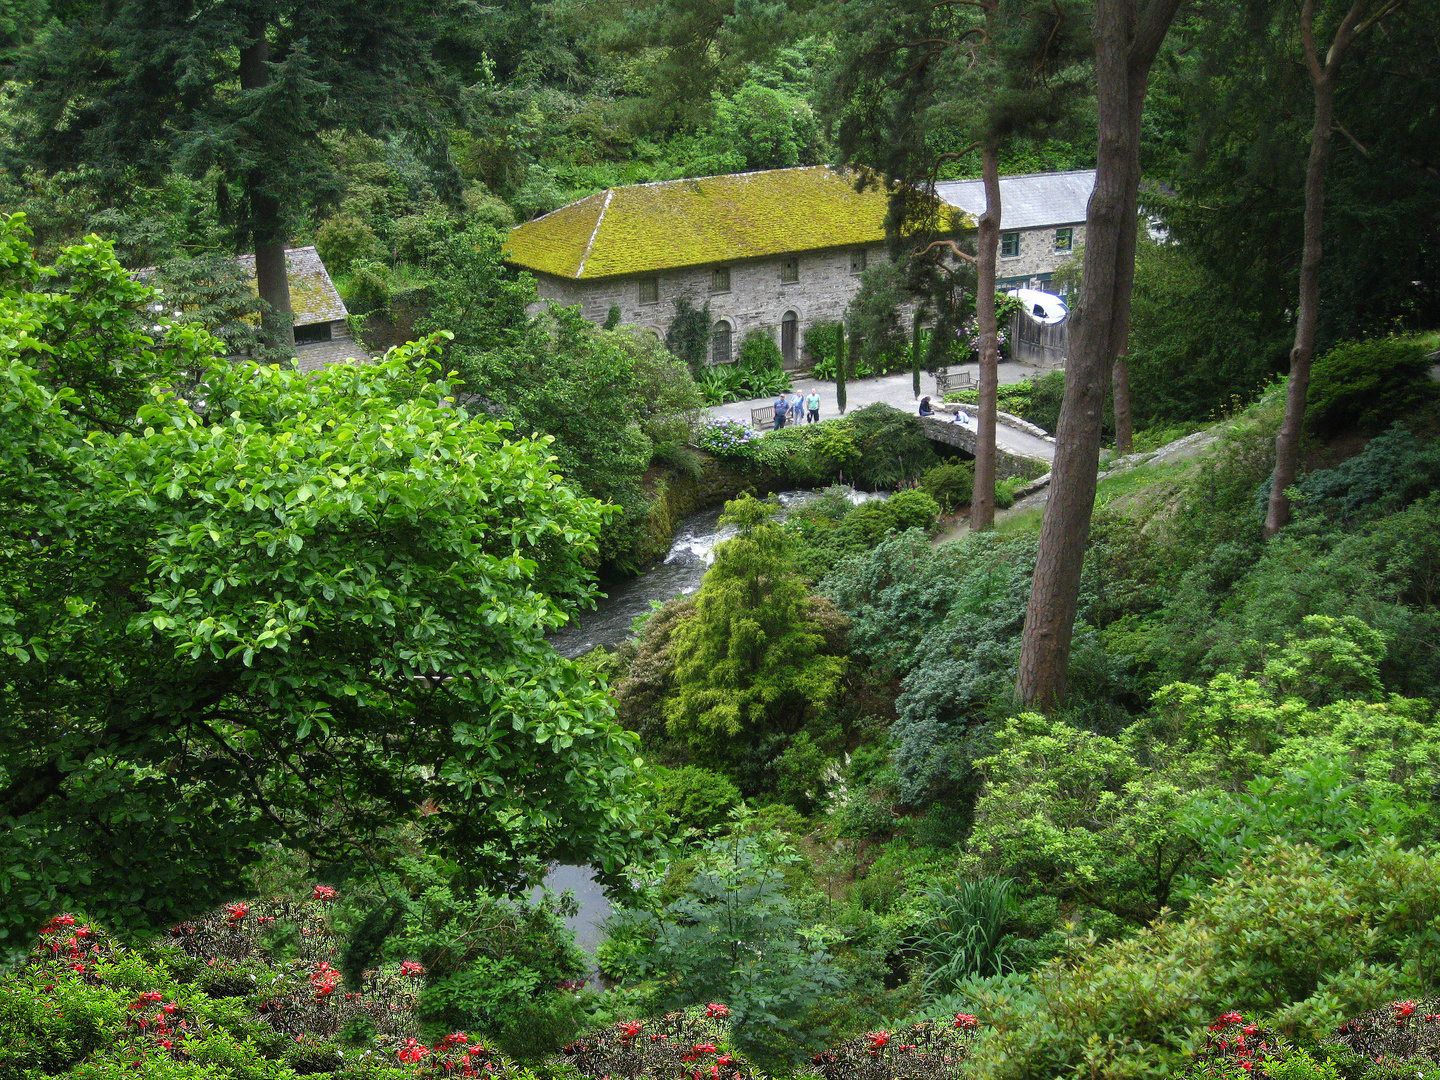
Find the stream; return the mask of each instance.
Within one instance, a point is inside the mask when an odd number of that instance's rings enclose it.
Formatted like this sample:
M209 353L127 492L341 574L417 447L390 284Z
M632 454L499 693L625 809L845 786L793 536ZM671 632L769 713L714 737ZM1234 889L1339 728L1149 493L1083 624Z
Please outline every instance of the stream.
M719 526L722 507L717 506L689 515L680 521L667 556L646 568L635 578L613 582L606 586L608 594L598 600L596 610L584 613L548 639L561 655L573 659L600 645L611 650L631 636L634 619L649 613L655 604L695 592L714 558L714 549L719 543L736 535L734 526ZM777 498L783 511L822 494L818 491L802 490L778 493ZM854 504L887 497L887 493L866 493L847 488L847 495Z
M635 619L652 611L652 605L695 592L714 558L714 547L737 534L735 527L719 525L722 508L718 506L689 515L680 521L667 555L632 579L609 583L607 595L599 599L596 607L548 638L559 654L573 659L600 645L611 650L630 637ZM572 889L580 906L576 916L566 920L582 949L591 956L603 937L601 926L611 912L611 905L588 867L559 864L546 875L545 885L557 892ZM776 495L783 511L819 495L819 491L788 491ZM886 493L868 493L845 489L852 504L887 497Z

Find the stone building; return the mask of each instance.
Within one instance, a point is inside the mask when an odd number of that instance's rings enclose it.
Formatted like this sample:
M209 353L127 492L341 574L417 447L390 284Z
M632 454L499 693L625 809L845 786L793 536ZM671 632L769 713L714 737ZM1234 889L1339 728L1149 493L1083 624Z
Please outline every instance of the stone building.
M308 246L285 251L296 348L296 368L311 372L329 363L355 358L368 358L369 354L354 339L347 321L347 310L315 248ZM254 285L255 272L254 255L239 256L236 261Z
M742 337L757 327L774 336L788 366L802 362L804 332L816 322L839 320L857 289L862 271L885 257L886 194L873 188L857 193L852 177L826 166L774 170L613 188L578 201L513 229L508 240L507 261L534 274L541 299L580 306L585 319L603 324L616 309L619 323L640 325L664 336L676 312L676 300L685 297L698 309L708 303L712 322L711 363L728 363L737 358Z
M1000 182L1001 206L1001 235L997 266L997 289L1030 288L1051 292L1055 270L1081 248L1084 239L1087 205L1095 183L1095 169L1001 177ZM978 218L985 209L985 196L981 179L938 182L935 192L942 200Z

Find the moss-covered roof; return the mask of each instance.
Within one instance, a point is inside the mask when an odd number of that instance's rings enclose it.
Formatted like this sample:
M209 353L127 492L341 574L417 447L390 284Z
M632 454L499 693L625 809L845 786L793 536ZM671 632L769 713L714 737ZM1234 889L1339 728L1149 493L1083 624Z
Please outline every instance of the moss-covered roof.
M564 278L591 279L884 241L887 195L873 186L857 193L852 178L826 165L671 181L615 188L587 197L511 230L506 257L520 267Z
M286 250L287 272L294 325L298 327L319 323L344 320L348 312L315 248L308 246ZM245 255L237 258L236 262L250 278L251 286L255 288L255 256Z

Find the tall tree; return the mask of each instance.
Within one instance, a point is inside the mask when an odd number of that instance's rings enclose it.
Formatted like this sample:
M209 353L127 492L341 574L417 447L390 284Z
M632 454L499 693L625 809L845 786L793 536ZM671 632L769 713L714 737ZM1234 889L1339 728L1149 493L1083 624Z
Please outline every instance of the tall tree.
M316 5L290 0L104 0L68 7L64 17L38 38L21 65L20 146L8 157L52 168L92 167L108 179L113 199L123 204L129 169L153 178L175 168L216 177L216 196L239 250L254 250L259 292L272 308L275 337L292 341L284 255L285 242L308 209L334 195L335 183L317 139L322 131L342 127L379 133L403 128L422 148L431 131L432 41L452 0L439 11L416 0L344 0Z
M1044 517L1019 660L1016 695L1023 704L1048 710L1063 700L1083 562L1096 490L1104 407L1113 359L1126 339L1136 246L1141 124L1150 68L1182 0L1097 0L1094 30L1095 67L1099 127L1096 184L1088 208L1082 285L1057 432L1050 497Z
M830 104L842 155L881 171L889 184L891 207L888 226L897 256L910 238L930 239L953 232L959 223L935 197L936 178L959 160L979 152L987 205L978 223L974 255L963 249L954 237L938 241L956 259L974 266L977 278L973 295L979 334L980 383L972 527L980 531L994 525L995 435L999 348L994 296L1001 213L999 175L1002 148L1051 130L1070 114L1079 89L1077 62L1088 50L1087 21L1078 5L1017 0L979 0L968 5L939 0L884 0L876 6L851 6L842 36L842 61ZM929 259L915 278L933 280L942 268Z
M1320 302L1320 267L1322 258L1325 181L1335 123L1335 96L1340 66L1357 36L1401 7L1402 0L1353 0L1341 18L1329 46L1322 52L1317 37L1317 0L1303 0L1299 14L1299 32L1305 65L1313 85L1313 123L1305 179L1305 202L1302 252L1294 345L1291 352L1289 379L1282 422L1276 437L1276 459L1264 528L1266 538L1272 537L1289 522L1291 511L1288 489L1293 484L1297 470L1311 363L1314 354Z

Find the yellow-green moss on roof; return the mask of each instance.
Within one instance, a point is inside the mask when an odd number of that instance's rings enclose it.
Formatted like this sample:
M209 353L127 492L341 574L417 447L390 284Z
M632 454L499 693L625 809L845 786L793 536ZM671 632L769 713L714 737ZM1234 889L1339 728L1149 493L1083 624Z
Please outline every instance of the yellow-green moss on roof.
M331 322L345 319L347 315L345 306L314 246L286 249L287 273L294 324L298 327L324 322ZM249 276L252 289L256 288L254 254L237 257L236 262Z
M521 267L564 278L591 279L827 248L876 243L884 239L887 195L873 187L858 193L850 177L825 165L766 171L620 187L592 195L511 230L506 257Z

